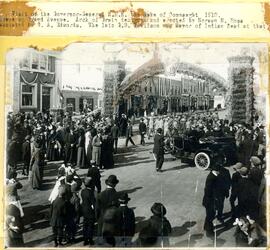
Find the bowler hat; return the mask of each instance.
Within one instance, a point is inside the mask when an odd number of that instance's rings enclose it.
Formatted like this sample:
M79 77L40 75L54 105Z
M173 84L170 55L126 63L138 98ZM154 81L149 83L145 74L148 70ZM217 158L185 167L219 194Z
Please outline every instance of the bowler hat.
M112 185L113 186L117 185L119 182L119 181L115 175L111 175L105 180L105 184L106 184L110 186Z
M129 203L127 202L131 199L129 198L127 193L123 193L119 196L118 201L123 204Z
M151 212L155 215L163 215L163 217L166 213L166 209L162 203L154 203L151 208Z

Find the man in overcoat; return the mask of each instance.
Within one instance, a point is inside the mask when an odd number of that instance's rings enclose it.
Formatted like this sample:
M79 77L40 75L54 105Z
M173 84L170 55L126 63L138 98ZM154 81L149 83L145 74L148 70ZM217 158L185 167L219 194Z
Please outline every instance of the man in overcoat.
M81 198L81 208L83 219L83 231L84 245L88 244L92 245L94 244L93 239L94 228L95 218L95 210L96 202L94 192L94 188L93 181L91 177L86 177L84 183L85 187L81 192L80 194Z
M106 189L100 193L99 193L97 197L96 210L96 217L98 221L98 236L101 237L102 235L103 217L106 211L110 205L112 201L117 199L117 193L115 189L116 185L120 182L119 181L115 175L111 175L105 180L106 188Z
M156 165L156 170L157 172L161 172L161 170L164 160L164 138L162 134L162 132L163 132L161 128L159 128L158 127L157 132L154 138L154 143L153 154L155 155Z
M65 188L64 187L60 187L58 196L53 202L51 206L51 210L50 215L51 213L51 218L50 223L52 227L55 246L56 248L59 244L61 246L64 244L62 243L63 237L63 232L66 221L67 212L66 207L66 201L64 197L65 192Z

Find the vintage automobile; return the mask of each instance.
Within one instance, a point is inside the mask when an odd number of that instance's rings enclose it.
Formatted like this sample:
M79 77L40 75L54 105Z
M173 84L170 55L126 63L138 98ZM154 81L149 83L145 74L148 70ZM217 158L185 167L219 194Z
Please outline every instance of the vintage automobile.
M182 162L190 163L194 163L196 167L200 169L205 170L209 168L217 161L221 161L225 165L233 165L236 161L236 145L234 137L209 137L197 139L196 137L183 135L171 138L166 143L168 151L175 157L181 159Z

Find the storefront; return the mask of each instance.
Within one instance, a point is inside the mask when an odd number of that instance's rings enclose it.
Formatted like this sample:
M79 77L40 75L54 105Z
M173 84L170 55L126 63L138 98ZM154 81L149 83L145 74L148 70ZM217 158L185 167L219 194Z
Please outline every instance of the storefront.
M60 93L58 85L59 81L58 75L59 73L59 69L56 64L58 59L56 54L52 52L38 52L32 49L26 49L24 53L24 57L20 60L19 64L14 67L13 82L13 103L12 107L14 112L25 111L25 112L30 111L36 112L39 111L47 111L61 107Z

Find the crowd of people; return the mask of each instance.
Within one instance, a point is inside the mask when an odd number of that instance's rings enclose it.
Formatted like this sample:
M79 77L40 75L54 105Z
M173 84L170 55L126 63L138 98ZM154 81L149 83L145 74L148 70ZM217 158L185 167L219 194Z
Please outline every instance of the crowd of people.
M118 137L125 137L125 147L130 141L134 146L133 135L134 119L128 118L124 113L119 117L103 117L100 113L86 114L76 118L67 113L63 116L40 112L35 114L31 113L8 114L7 123L7 189L8 203L7 222L9 246L23 246L23 212L18 191L22 186L16 177L21 165L23 174L28 176L30 185L34 189L42 189L43 170L48 161L62 161L63 163L58 170L57 180L49 198L51 205L50 221L54 237L55 246L62 246L64 242L73 244L82 218L84 245L127 246L169 246L169 237L171 230L170 222L166 218L166 209L162 203L154 203L151 209L153 216L147 220L146 226L139 232L138 240L135 244L132 240L135 233L135 218L134 211L128 207L129 198L127 193L117 192L115 188L119 181L115 175L110 175L105 181L106 189L102 191L100 170L114 168L114 154L118 153ZM145 139L153 137L154 141L153 151L156 162L156 170L161 173L165 151L166 139L178 136L192 136L198 139L203 137L212 136L218 137L227 136L235 137L238 163L233 166L235 172L231 178L229 171L218 161L212 166L206 181L203 205L206 209L205 229L207 236L212 237L214 233L213 219L217 218L223 224L223 210L225 198L229 198L232 210L232 217L239 229L242 221L247 220L253 229L256 222L256 228L266 229L265 181L264 177L265 165L265 138L264 127L258 122L253 126L243 123L230 123L225 119L220 119L217 113L203 113L183 114L171 116L156 116L152 114L148 117L141 118L139 125L140 144L145 146ZM84 168L88 169L86 177L80 177L74 169ZM243 230L238 230L237 239ZM249 245L250 240L244 232ZM257 244L257 238L252 244ZM98 237L94 243L94 236Z

